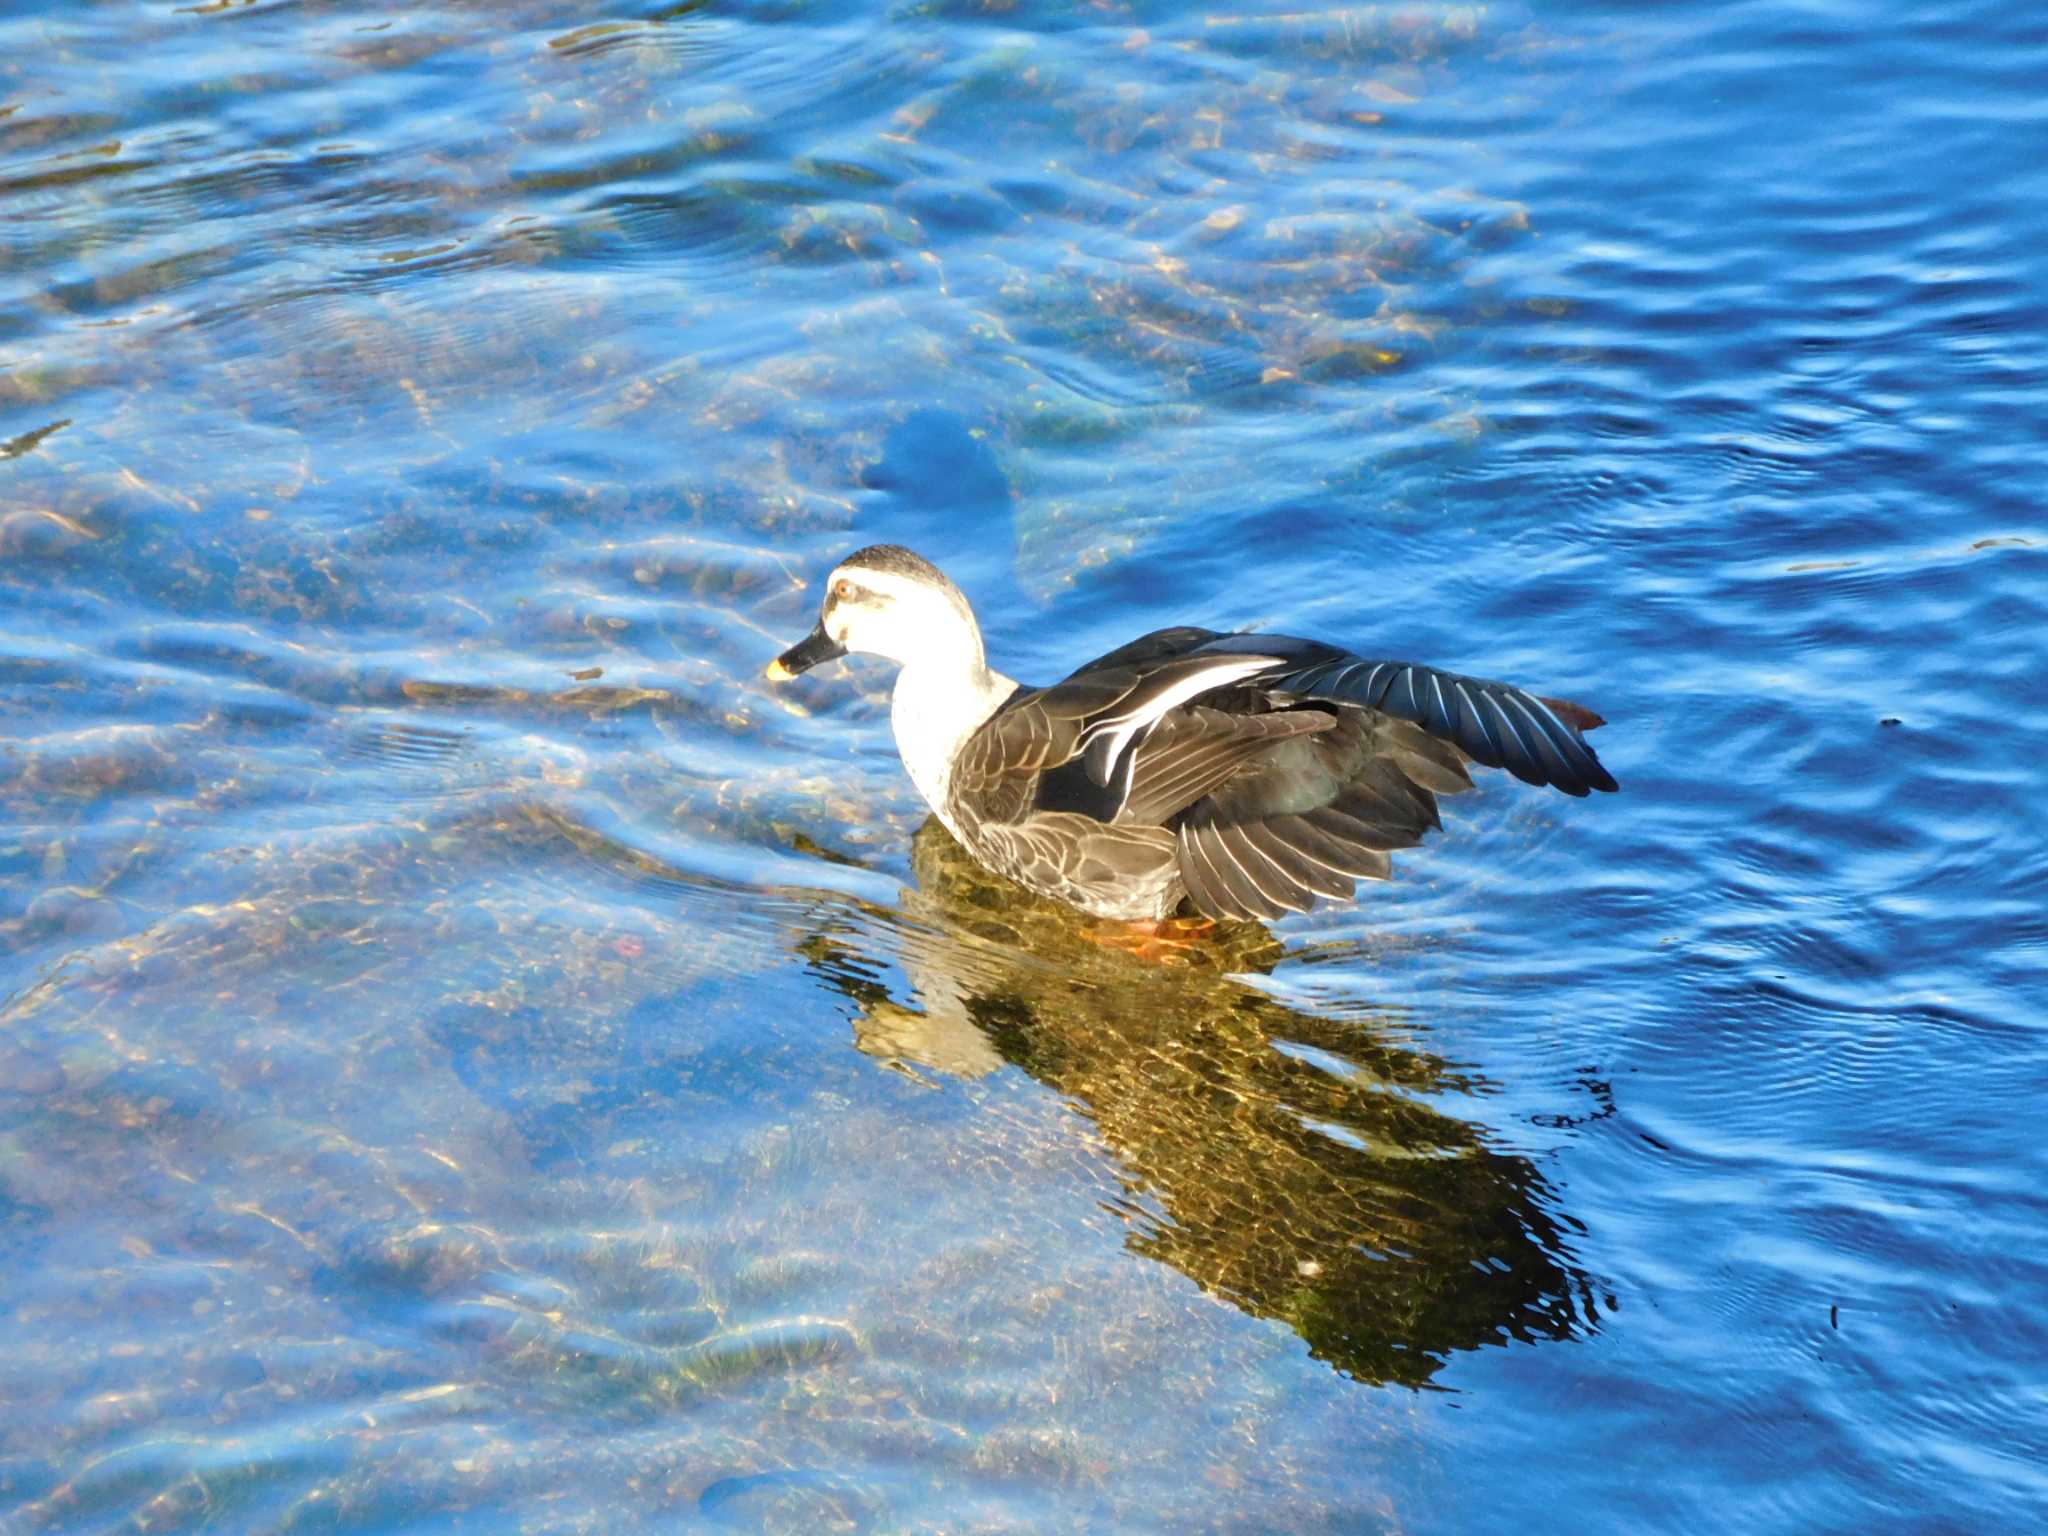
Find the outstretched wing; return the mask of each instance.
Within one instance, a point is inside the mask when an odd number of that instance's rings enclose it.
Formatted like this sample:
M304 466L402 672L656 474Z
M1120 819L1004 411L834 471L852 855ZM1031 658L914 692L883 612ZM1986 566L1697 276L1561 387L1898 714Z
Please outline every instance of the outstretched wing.
M1264 704L1293 714L1328 708L1335 722L1329 731L1272 746L1188 808L1176 822L1179 860L1189 897L1210 916L1271 918L1311 908L1319 898L1349 898L1356 878L1387 878L1391 851L1413 845L1439 823L1435 795L1469 788L1466 758L1578 795L1618 788L1580 733L1603 722L1591 712L1507 685L1403 662L1364 660L1319 643L1283 637L1231 635L1203 643L1211 654L1278 654L1283 660L1246 680Z
M1580 732L1602 722L1588 711L1504 684L1399 661L1369 661L1312 640L1183 628L1155 632L1090 663L1050 689L1020 691L966 743L955 761L951 793L977 823L1021 836L1036 828L1062 848L1093 846L1076 828L1139 838L1148 850L1169 839L1189 898L1212 916L1271 918L1351 895L1356 879L1388 877L1391 851L1416 845L1439 821L1435 795L1469 788L1468 759L1580 796L1617 787Z
M1603 723L1597 715L1562 701L1548 700L1511 685L1403 661L1363 659L1315 642L1285 641L1279 637L1230 635L1205 643L1203 651L1213 654L1236 654L1241 642L1253 642L1262 653L1288 649L1288 663L1256 679L1262 688L1296 697L1357 705L1417 724L1432 735L1452 743L1484 766L1505 769L1526 783L1552 786L1574 796L1619 788L1582 736L1582 730Z

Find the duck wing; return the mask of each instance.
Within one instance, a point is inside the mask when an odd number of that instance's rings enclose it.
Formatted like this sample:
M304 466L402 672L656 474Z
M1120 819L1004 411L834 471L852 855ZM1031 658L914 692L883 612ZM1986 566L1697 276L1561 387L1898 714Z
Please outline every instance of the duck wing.
M1185 810L1174 822L1180 868L1189 897L1207 916L1269 919L1314 907L1319 899L1350 899L1357 879L1390 877L1392 851L1413 846L1440 824L1436 796L1471 787L1459 750L1413 724L1353 705L1334 704L1287 711L1277 718L1322 712L1330 726L1311 736L1275 743Z
M1400 661L1371 661L1314 641L1267 635L1226 635L1201 644L1205 654L1276 655L1282 659L1238 685L1284 715L1328 709L1335 722L1328 731L1274 745L1186 809L1176 823L1180 863L1190 899L1209 915L1268 918L1311 908L1319 897L1348 898L1357 878L1386 878L1391 872L1390 852L1413 845L1440 823L1435 796L1468 788L1467 758L1576 795L1618 787L1580 733L1603 722L1590 711L1500 683Z
M1605 723L1598 715L1575 704L1541 697L1512 685L1404 661L1366 659L1319 642L1267 635L1222 635L1201 645L1204 654L1277 654L1287 659L1254 679L1262 689L1292 698L1355 705L1415 723L1433 736L1454 743L1469 757L1488 767L1503 768L1525 782L1582 797L1592 790L1615 792L1619 786L1583 739L1582 731Z
M1577 795L1618 787L1580 734L1601 721L1593 713L1504 684L1399 661L1371 661L1321 643L1289 637L1182 629L1156 631L1089 663L1050 688L1020 691L966 742L955 762L951 794L968 817L988 825L1017 825L1039 815L1073 816L1146 841L1170 837L1189 898L1209 916L1271 918L1351 895L1356 879L1388 877L1391 851L1415 845L1440 822L1435 796L1469 788L1468 758Z
M1074 812L1102 823L1157 826L1229 777L1243 763L1276 741L1329 729L1333 719L1327 712L1276 713L1250 697L1248 711L1204 707L1196 702L1282 664L1278 657L1248 652L1210 653L1199 648L1219 636L1213 631L1185 628L1157 631L1099 658L1047 689L1020 690L965 743L954 762L951 793L964 810L985 823L1017 822L1035 813Z

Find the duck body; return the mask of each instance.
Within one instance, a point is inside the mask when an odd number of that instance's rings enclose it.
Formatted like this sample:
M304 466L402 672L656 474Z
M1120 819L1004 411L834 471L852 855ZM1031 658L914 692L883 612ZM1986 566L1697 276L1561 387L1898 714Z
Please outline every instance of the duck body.
M819 627L769 668L784 677L851 650L872 651L902 662L891 711L899 753L926 803L978 862L1034 891L1103 917L1149 923L1189 908L1206 917L1270 919L1353 896L1356 880L1389 877L1392 851L1413 846L1440 823L1435 796L1471 788L1470 761L1578 796L1618 788L1582 736L1600 717L1512 686L1403 661L1373 661L1313 639L1179 627L1154 631L1088 663L1048 688L1025 687L987 668L978 627L964 597L934 566L898 546L872 546L835 568Z

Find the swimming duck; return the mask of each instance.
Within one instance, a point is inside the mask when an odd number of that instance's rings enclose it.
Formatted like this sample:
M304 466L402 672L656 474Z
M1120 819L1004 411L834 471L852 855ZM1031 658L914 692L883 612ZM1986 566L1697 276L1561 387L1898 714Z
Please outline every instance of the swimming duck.
M1095 659L1048 688L1027 687L989 668L977 619L964 595L936 566L904 547L878 544L852 553L830 573L818 626L767 668L780 681L850 653L876 654L899 664L891 718L901 760L928 806L978 862L1034 891L1103 917L1154 925L1190 906L1204 918L1268 919L1353 897L1357 879L1389 877L1391 851L1413 846L1440 824L1435 796L1471 788L1468 760L1577 796L1619 788L1581 734L1604 721L1579 705L1401 660L1369 660L1313 639L1179 627L1156 630Z

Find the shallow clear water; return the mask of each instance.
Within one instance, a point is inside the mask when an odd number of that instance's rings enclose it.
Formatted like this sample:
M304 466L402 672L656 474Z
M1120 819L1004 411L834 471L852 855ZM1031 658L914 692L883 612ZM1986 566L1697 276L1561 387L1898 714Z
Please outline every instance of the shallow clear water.
M99 2L0 9L0 1530L1573 1531L2027 1530L2048 1507L2044 734L2048 734L2048 241L2048 29L2023 6L1803 4L1341 8L741 0L602 11L544 0L415 5ZM1490 778L1359 907L1223 935L1182 968L1142 964L974 873L924 819L889 743L883 671L836 665L777 693L759 668L807 627L832 558L875 539L915 544L971 590L1004 669L1037 681L1160 623L1264 624L1533 684L1599 708L1621 795L1581 804Z

